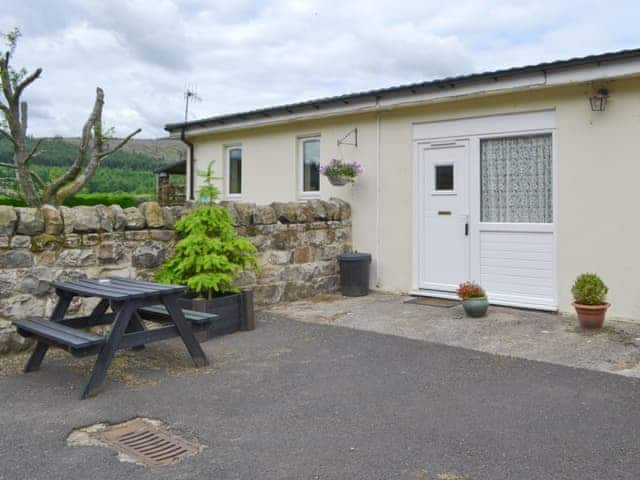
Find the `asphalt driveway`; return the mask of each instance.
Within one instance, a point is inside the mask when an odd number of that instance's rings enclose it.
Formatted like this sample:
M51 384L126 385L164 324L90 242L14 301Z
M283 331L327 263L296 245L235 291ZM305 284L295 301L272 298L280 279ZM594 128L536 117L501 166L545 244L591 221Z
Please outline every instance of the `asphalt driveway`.
M111 379L96 397L83 401L77 399L85 377L65 358L45 359L43 370L29 375L11 374L0 377L0 479L118 479L141 478L193 479L456 479L636 479L640 477L640 383L638 379L494 355L415 340L336 327L262 317L255 331L235 334L205 343L213 367L196 372L180 366L188 362L178 343L158 344L138 356L137 376L131 376L126 362L116 365ZM150 469L119 461L112 450L99 447L69 447L65 440L72 429L102 421L117 422L137 416L161 419L181 431L194 435L209 448L176 466Z

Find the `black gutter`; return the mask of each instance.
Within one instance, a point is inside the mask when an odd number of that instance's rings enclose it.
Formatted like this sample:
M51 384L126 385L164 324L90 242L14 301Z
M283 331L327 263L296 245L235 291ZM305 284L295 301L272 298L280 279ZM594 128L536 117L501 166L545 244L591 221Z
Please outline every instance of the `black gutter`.
M194 144L187 140L185 134L185 130L186 126L183 126L181 130L180 140L188 146L189 150L189 161L190 165L189 172L189 200L194 200L194 170L195 166L194 151Z

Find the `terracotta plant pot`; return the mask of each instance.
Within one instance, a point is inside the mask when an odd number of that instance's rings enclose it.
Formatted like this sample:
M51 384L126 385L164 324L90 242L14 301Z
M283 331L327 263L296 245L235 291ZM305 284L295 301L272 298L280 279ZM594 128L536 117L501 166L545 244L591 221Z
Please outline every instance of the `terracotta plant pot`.
M329 175L328 179L330 183L334 186L344 186L350 183L350 178L341 176L340 177L330 176Z
M462 301L463 307L467 316L477 318L485 316L487 312L489 304L488 299L485 297L481 298L472 298Z
M584 328L601 328L604 321L606 312L611 305L608 303L601 305L585 305L572 302L577 314L580 324Z

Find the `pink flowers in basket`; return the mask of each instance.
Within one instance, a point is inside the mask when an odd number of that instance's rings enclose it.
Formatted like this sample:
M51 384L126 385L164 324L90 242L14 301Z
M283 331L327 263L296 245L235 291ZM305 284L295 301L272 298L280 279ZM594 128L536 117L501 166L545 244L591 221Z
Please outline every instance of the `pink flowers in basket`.
M332 184L337 186L344 185L347 183L353 183L357 177L363 173L363 168L361 164L357 162L346 162L334 158L327 164L321 165L320 172L327 177Z

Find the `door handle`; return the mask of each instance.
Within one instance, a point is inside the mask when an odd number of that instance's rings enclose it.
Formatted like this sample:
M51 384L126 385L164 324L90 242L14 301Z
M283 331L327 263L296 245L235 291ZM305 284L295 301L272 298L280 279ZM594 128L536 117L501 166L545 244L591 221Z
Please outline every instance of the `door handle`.
M467 221L465 224L465 236L468 236L469 234L469 224Z

